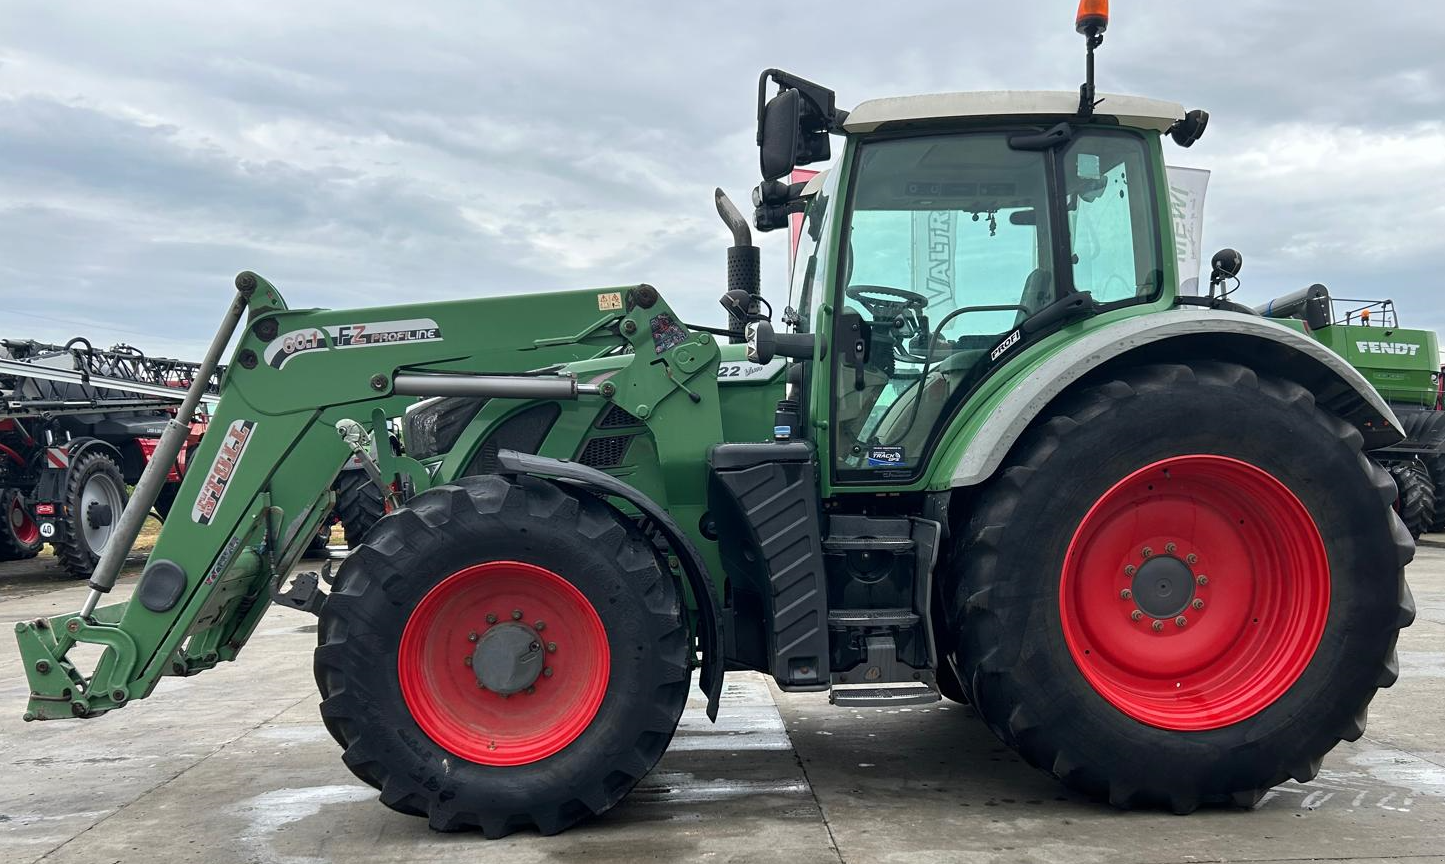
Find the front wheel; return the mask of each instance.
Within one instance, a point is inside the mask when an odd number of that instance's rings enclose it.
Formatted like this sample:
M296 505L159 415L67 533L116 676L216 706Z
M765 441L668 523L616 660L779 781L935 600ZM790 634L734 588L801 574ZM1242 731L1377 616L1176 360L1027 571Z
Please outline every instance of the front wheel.
M402 812L426 816L435 830L481 829L490 838L530 825L549 835L615 805L661 758L681 717L689 681L689 637L678 587L643 534L609 504L541 480L478 475L424 492L378 522L361 546L343 563L321 614L315 665L324 722L345 749L344 762L358 777L381 790L381 802Z
M1033 428L980 499L956 551L950 587L959 666L976 710L1004 741L1069 785L1123 807L1162 806L1183 813L1210 802L1254 803L1267 789L1290 777L1307 782L1337 742L1360 737L1375 689L1394 683L1396 634L1414 618L1403 570L1414 547L1392 508L1396 492L1388 474L1362 454L1360 433L1316 405L1304 388L1229 364L1141 367L1075 394Z

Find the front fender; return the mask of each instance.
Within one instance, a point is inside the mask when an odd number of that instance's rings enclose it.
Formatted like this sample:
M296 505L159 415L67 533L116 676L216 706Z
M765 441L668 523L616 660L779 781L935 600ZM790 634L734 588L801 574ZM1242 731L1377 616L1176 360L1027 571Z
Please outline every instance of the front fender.
M1154 362L1187 362L1208 359L1242 363L1258 372L1296 381L1313 392L1318 402L1356 427L1363 436L1366 450L1389 446L1403 439L1398 420L1387 403L1362 375L1336 353L1301 332L1266 318L1239 313L1185 308L1123 319L1089 332L1069 342L1018 379L999 399L973 434L951 444L949 450L958 454L948 485L955 488L977 485L992 476L1022 433L1058 397L1082 378L1108 365Z

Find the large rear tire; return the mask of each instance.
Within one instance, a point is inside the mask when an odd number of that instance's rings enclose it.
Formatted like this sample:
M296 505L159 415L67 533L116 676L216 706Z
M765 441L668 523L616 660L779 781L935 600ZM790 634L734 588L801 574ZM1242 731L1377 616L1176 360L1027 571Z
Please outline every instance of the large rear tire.
M1396 680L1395 642L1415 613L1402 573L1415 548L1392 508L1396 490L1387 473L1363 454L1358 431L1316 405L1310 392L1290 382L1259 377L1243 366L1220 364L1142 366L1065 398L1025 435L999 476L981 493L956 550L949 585L958 663L973 706L997 735L1031 763L1078 789L1122 807L1161 806L1182 813L1214 801L1249 805L1285 778L1308 781L1337 742L1360 737L1373 693Z
M1418 458L1407 461L1391 462L1386 466L1397 488L1395 508L1411 537L1417 539L1429 530L1435 518L1437 503L1434 482L1424 464Z
M66 476L65 499L67 518L65 538L52 544L64 568L75 578L88 580L106 546L110 542L128 498L122 473L119 466L107 455L96 450L88 450L72 460Z
M18 489L4 489L0 494L0 561L26 560L35 557L44 545L36 522L25 497Z
M531 825L550 835L615 805L661 758L680 719L689 682L689 637L678 587L645 537L613 507L587 494L574 494L544 480L477 476L424 492L382 520L339 569L337 582L321 613L315 665L325 725L345 748L344 761L358 777L381 790L380 801L401 812L427 816L433 829L447 831L478 827L491 838Z

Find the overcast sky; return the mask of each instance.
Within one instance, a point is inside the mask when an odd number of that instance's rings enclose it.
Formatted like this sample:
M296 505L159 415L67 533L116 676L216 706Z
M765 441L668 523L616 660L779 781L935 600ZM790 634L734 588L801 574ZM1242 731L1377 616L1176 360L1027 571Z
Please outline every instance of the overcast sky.
M1082 39L1072 31L1073 0L809 4L389 2L99 3L2 1L0 37L0 336L60 340L82 332L99 344L126 340L153 354L198 356L221 314L236 271L253 268L278 284L292 306L348 306L650 281L694 320L719 324L726 240L709 191L720 184L742 204L758 176L753 134L757 73L775 65L832 86L844 107L875 96L969 89L1075 89L1082 75ZM1366 4L1341 0L1178 2L1116 0L1098 71L1100 89L1169 99L1212 112L1205 139L1189 151L1165 144L1170 163L1211 169L1204 247L1234 246L1245 254L1243 298L1251 303L1320 280L1338 296L1394 297L1408 325L1445 328L1439 285L1445 246L1445 9L1439 0ZM783 231L766 237L764 290L776 298L785 292Z

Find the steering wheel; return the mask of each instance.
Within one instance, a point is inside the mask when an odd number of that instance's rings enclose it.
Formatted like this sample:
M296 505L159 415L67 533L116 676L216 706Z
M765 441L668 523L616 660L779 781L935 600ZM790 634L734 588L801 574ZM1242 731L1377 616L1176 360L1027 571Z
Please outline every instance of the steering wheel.
M909 308L922 312L927 306L928 300L923 294L887 286L867 285L851 285L845 289L845 296L859 302L871 313L877 322L890 322Z

